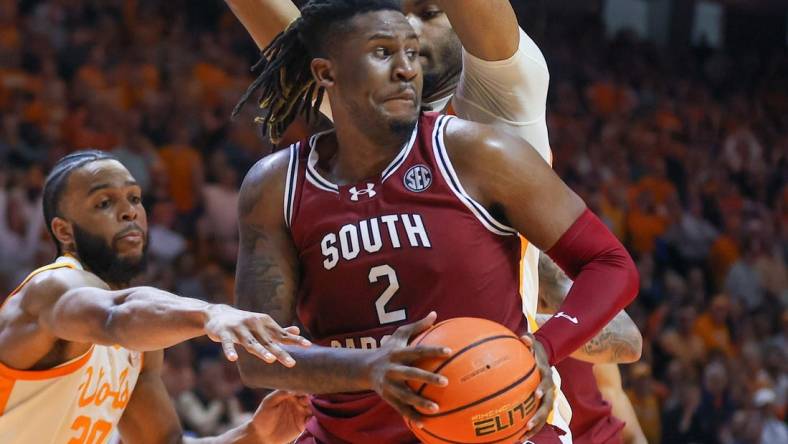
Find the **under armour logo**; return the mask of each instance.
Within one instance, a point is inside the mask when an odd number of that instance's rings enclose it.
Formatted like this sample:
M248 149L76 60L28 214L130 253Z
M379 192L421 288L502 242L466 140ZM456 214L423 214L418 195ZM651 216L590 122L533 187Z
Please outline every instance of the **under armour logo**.
M373 197L378 193L374 189L375 184L371 183L366 183L366 189L358 190L355 186L349 189L349 191L351 194L351 200L355 202L359 201L359 196L365 195L369 198Z
M578 324L579 323L578 318L570 316L561 311L556 314L555 317L562 317L568 320L574 324Z

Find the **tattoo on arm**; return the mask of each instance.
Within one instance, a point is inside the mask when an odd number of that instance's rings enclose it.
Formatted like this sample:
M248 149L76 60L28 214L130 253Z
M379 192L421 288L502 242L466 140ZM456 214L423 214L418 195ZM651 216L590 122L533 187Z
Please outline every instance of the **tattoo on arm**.
M608 357L606 361L613 362L621 362L633 360L633 357L639 357L641 351L642 341L639 334L633 334L633 330L631 326L631 321L626 313L622 311L595 336L585 344L581 349L583 353L589 356Z

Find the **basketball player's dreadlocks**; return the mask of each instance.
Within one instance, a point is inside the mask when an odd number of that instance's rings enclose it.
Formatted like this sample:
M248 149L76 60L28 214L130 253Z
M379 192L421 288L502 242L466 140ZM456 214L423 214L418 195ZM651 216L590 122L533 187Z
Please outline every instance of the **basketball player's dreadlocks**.
M264 116L257 117L255 121L263 125L263 134L267 135L273 143L277 143L286 129L299 114L305 115L307 122L318 116L325 90L318 86L312 75L310 65L313 58L326 57L327 49L334 41L335 35L346 30L335 25L351 19L358 14L382 10L400 10L398 0L309 0L301 10L301 16L292 23L271 42L262 52L262 58L251 70L263 69L258 78L251 84L233 111L233 116L237 115L253 93L259 89L261 93L259 107L266 110Z

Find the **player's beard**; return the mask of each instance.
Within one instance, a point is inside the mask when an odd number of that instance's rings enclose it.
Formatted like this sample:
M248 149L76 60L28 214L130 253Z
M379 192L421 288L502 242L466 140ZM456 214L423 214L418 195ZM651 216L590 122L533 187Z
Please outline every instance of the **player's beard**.
M134 278L144 272L147 266L147 238L145 239L142 253L139 258L124 258L119 256L113 245L109 244L102 238L93 234L74 223L74 238L79 259L84 267L109 284L126 285Z

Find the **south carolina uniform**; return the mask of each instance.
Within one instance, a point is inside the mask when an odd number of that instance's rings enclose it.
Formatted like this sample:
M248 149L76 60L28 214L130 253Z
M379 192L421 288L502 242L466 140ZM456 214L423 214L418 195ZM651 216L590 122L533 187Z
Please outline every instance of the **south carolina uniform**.
M291 147L284 206L284 216L296 248L301 268L301 279L297 296L297 315L316 343L326 346L356 348L375 348L401 325L419 320L433 310L438 313L438 320L464 316L486 318L500 323L520 334L528 331L528 321L523 312L520 290L520 261L523 245L517 231L501 223L467 194L455 173L443 143L443 132L450 117L429 113L422 115L409 141L380 176L354 184L339 186L322 176L316 167L320 157L314 145L324 133ZM316 396L313 400L314 416L300 442L343 443L417 443L398 413L373 392ZM558 442L556 432L548 425L545 433L552 432L556 439L547 442Z
M85 354L51 369L39 371L15 370L0 363L0 444L105 444L112 434L130 399L142 367L142 354L113 346L93 345ZM34 271L8 298L2 308L11 309L15 296L32 277L39 273L63 267L83 269L77 261L69 257L61 257L54 263Z

